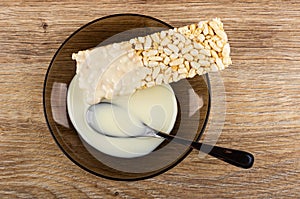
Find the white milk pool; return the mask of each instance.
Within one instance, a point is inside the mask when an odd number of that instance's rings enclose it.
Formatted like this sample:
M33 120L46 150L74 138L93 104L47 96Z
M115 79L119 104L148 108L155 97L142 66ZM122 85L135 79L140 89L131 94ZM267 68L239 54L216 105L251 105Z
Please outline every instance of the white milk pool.
M162 85L137 91L130 96L116 97L109 102L114 104L113 108L109 103L100 103L95 110L97 121L100 130L106 134L115 136L138 135L142 133L145 127L143 123L156 130L162 131L166 133L170 133L175 123L177 112L177 104L175 95L170 85ZM106 136L95 131L87 124L86 115L87 111L90 106L91 105L86 102L83 90L79 86L78 78L76 74L71 82L68 89L67 104L68 112L72 123L82 139L91 146L97 150L109 155L118 157L129 158L143 156L151 152L162 143L164 139L153 137L127 138L119 138Z

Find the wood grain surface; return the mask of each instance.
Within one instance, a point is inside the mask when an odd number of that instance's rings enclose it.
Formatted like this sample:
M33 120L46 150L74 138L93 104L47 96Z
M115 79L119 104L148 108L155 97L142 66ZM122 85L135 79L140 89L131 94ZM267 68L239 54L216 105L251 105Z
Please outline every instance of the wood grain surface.
M201 1L148 1L144 0L118 1L105 0L101 1L34 1L20 0L16 1L0 0L0 7L0 168L0 198L300 198L300 45L300 1L239 1L235 0ZM182 162L174 168L159 176L150 179L134 182L118 182L97 177L83 170L70 161L60 150L54 141L48 129L44 118L42 101L43 81L51 59L58 48L67 37L81 26L97 18L116 13L137 13L156 17L174 26L179 26L214 17L222 18L231 44L233 65L222 73L226 91L227 112L224 129L217 144L221 146L245 150L255 154L256 161L252 169L246 170L233 167L211 157L199 158L198 153L194 151Z

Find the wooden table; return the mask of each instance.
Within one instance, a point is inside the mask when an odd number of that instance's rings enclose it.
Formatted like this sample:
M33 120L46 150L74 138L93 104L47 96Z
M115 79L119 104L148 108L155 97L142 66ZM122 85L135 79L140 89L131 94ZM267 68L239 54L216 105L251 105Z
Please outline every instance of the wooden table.
M113 1L109 0L97 1L80 1L42 2L34 0L24 1L1 0L0 5L0 120L0 198L87 198L238 198L300 198L300 192L300 5L299 1L233 1L225 0L200 2L192 0L186 2L170 1ZM229 69L222 72L226 90L227 113L224 129L218 141L217 145L250 151L255 155L256 161L252 169L248 170L239 169L210 157L199 158L198 153L194 151L176 167L161 175L150 179L134 182L120 182L103 179L86 172L74 164L63 154L55 143L48 129L44 118L42 102L43 83L46 71L53 55L64 40L74 31L88 22L97 18L116 13L140 13L158 18L174 26L179 26L214 17L222 18L231 43L233 64Z

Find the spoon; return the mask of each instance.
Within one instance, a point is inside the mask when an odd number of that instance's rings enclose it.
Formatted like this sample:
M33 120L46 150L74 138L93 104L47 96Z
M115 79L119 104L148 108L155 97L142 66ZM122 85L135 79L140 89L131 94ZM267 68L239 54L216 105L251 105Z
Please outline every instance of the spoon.
M143 123L146 129L143 133L136 135L126 135L122 136L118 135L108 134L99 130L95 117L95 112L94 114L95 106L99 106L100 104L96 105L90 106L87 112L86 116L86 120L88 124L92 129L98 133L109 137L122 138L127 138L150 137L160 137L170 141L173 141L177 143L185 145L210 155L216 158L235 166L246 169L251 168L254 162L254 156L248 152L220 147L193 141L182 138L157 131L153 129L147 125Z

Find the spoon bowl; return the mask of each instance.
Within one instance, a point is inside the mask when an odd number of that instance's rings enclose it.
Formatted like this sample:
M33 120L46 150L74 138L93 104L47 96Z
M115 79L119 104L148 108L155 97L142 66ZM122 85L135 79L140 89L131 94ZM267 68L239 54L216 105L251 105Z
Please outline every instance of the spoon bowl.
M170 141L166 139L149 137L147 138L117 138L110 137L97 133L89 127L83 129L87 133L94 133L97 139L93 140L104 150L107 145L111 144L128 143L134 149L138 148L135 144L137 139L142 148L147 140L154 139L159 142L150 153L146 153L145 155L131 158L125 158L112 156L95 149L78 132L79 126L74 124L72 115L85 122L86 110L82 111L82 115L76 110L73 115L68 112L68 106L74 106L78 108L78 103L82 103L79 98L73 98L67 103L68 90L72 87L72 80L76 72L76 66L74 62L71 58L72 53L85 49L92 48L100 44L105 45L116 42L119 42L131 39L134 35L130 32L122 37L118 35L136 29L141 30L137 36L143 36L152 33L153 28L169 29L173 27L166 23L152 17L135 14L118 14L104 17L88 23L76 31L68 38L64 41L55 54L50 64L45 77L43 93L43 104L45 117L49 130L58 146L68 159L82 169L96 176L119 181L129 181L146 179L160 175L178 165L184 167L184 164L179 165L192 151L192 147L176 143L174 138ZM170 134L188 140L199 141L204 133L206 129L208 121L215 118L211 103L210 93L212 93L219 87L210 85L209 75L202 75L186 81L179 81L171 85L175 93L179 104L176 122ZM207 167L207 164L202 164L200 159L197 167ZM201 104L201 109L195 109ZM204 144L200 149L204 151ZM197 175L201 176L201 169ZM119 149L115 146L114 150Z
M223 161L233 165L239 167L246 169L251 168L254 162L254 156L248 152L215 146L210 145L185 139L164 133L156 130L148 126L147 124L143 123L144 128L140 128L140 134L136 134L134 135L129 132L129 134L125 129L123 136L120 132L119 134L114 133L110 133L103 131L104 127L100 125L105 125L104 122L100 122L96 117L95 109L100 106L109 106L113 109L118 109L120 108L116 105L108 102L104 102L90 106L87 112L86 117L87 122L92 129L98 133L109 137L122 138L126 139L144 137L160 137L166 139L170 141L172 140L177 143L190 147L194 149L199 150ZM125 118L125 122L131 118L127 117L122 117L123 119ZM209 148L211 150L205 150Z

